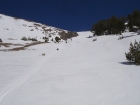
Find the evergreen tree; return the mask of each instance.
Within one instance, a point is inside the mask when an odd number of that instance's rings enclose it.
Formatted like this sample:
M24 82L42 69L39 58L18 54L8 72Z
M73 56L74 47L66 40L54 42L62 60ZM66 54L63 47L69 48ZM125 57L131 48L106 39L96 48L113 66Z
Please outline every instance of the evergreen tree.
M59 42L61 39L58 37L55 37L56 42L60 43Z
M131 14L130 14L126 17L117 18L114 16L113 16L110 18L106 20L101 20L92 26L91 31L92 31L96 32L94 34L98 35L111 34L121 34L121 32L124 32L125 28L124 22L125 23L126 21L130 21L128 22L128 26L131 32L135 31L139 28L138 27L140 28L140 11L136 10ZM136 26L136 28L132 27L135 26Z
M139 43L135 41L133 46L132 42L131 44L130 42L130 47L129 51L131 52L125 53L126 57L127 60L131 62L133 62L137 64L140 64L140 41Z

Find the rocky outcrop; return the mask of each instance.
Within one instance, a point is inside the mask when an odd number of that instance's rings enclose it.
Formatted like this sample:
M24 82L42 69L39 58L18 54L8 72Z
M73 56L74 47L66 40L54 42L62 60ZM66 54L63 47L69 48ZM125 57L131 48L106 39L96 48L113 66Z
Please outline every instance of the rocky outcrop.
M77 37L78 35L78 33L77 32L73 32L69 31L68 32L62 31L63 32L59 32L60 38L64 40L71 39L73 37Z

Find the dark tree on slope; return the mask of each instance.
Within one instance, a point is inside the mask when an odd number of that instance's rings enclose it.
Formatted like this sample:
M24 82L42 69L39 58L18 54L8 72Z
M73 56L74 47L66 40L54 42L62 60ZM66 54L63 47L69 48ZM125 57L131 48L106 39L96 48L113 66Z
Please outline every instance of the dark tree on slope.
M130 43L130 47L129 51L131 52L125 53L126 57L127 60L131 62L133 62L137 64L140 64L140 41L139 43L135 41L134 44Z
M2 39L0 37L0 42L2 42Z
M95 24L93 26L91 30L92 31L94 31L96 35L102 35L107 34L105 35L112 34L121 34L121 31L124 31L125 27L124 24L125 18L124 17L122 18L117 18L114 16L109 19L107 20L102 20Z
M60 43L59 42L61 39L58 37L55 37L56 42Z
M135 29L133 29L133 25L134 26L140 27L140 11L136 10L131 14L130 13L127 17L127 20L129 20L128 25L129 28L131 32L135 31Z
M128 21L128 25L127 26L129 27L129 31L132 32L137 31L139 26L139 30L140 28L140 11L136 10L131 14L129 14L129 15L125 17L117 18L114 16L106 20L102 20L98 22L92 26L91 31L94 31L96 35L100 36L98 35L109 34L121 34L122 31L123 33L125 29L125 25L123 24L127 21ZM134 28L135 25L137 28Z

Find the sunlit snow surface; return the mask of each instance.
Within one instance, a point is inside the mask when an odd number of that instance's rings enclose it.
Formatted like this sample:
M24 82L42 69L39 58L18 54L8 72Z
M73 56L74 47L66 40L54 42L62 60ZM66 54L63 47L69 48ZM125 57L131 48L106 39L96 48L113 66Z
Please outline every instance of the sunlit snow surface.
M140 41L140 35L136 35L136 33L123 33L124 39L118 40L119 36L102 36L90 38L87 38L93 34L89 32L79 32L79 36L68 41L68 43L63 42L58 44L53 43L45 44L38 45L30 47L25 50L21 51L5 52L0 51L0 105L140 105L140 66L133 65L128 63L125 57L125 52L129 51L130 42L134 42L135 40ZM97 41L91 41L95 38L97 38ZM45 53L45 56L42 56L42 53ZM55 49L59 48L59 50Z
M21 38L26 37L28 40L29 36L31 38L35 38L39 41L44 41L43 37L47 37L49 38L49 42L57 36L59 36L58 34L63 31L67 32L68 31L64 30L50 26L45 25L38 23L34 22L21 19L13 18L15 17L6 16L2 14L0 14L0 37L4 43L22 44L25 45L27 43L31 43L31 41L25 41L21 40ZM0 51L2 49L7 49L12 47L10 46L7 48L0 47ZM52 37L49 37L50 36Z

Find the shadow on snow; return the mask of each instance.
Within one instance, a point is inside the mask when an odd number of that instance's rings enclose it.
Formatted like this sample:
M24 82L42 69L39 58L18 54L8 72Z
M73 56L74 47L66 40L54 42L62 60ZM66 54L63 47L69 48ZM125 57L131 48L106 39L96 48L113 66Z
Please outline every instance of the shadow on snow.
M140 65L136 64L133 62L129 62L125 61L127 62L119 62L120 64L127 65L133 65L140 66Z

